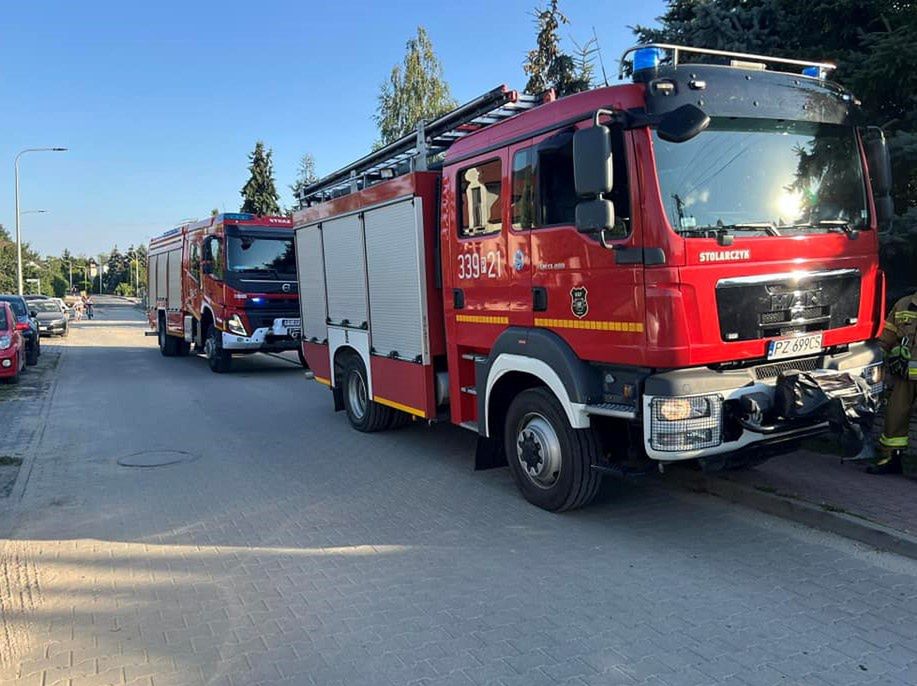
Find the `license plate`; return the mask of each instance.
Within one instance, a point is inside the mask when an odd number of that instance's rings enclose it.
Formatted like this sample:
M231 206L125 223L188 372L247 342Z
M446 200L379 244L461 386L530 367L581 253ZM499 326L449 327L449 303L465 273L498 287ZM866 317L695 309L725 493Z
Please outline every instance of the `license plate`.
M281 325L286 328L296 328L300 327L300 319L284 319L281 321Z
M823 350L821 333L810 334L776 339L769 341L767 352L767 359L772 360L801 356L818 353Z

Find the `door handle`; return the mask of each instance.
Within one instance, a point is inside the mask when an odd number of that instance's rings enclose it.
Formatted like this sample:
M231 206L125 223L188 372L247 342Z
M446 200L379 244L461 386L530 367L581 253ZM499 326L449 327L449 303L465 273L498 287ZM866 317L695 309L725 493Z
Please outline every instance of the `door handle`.
M548 295L545 287L532 287L533 305L533 311L542 312L547 310L548 302Z
M454 309L463 309L465 305L465 299L463 290L456 287L453 291L453 303Z

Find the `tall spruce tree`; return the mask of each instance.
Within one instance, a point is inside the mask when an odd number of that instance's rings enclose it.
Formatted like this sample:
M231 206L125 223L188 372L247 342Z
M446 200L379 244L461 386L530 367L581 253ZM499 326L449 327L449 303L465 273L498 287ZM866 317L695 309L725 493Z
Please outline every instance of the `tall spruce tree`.
M583 61L578 65L572 56L561 50L558 30L561 25L567 25L569 21L559 8L558 0L551 0L546 7L538 7L532 12L537 28L536 47L528 53L523 68L529 78L525 88L526 93L538 95L552 88L559 97L586 90L591 87L591 63Z
M456 104L451 95L449 87L444 78L442 66L434 51L432 43L426 31L422 26L418 26L416 36L407 41L403 63L392 68L389 78L380 88L375 120L379 128L380 137L377 147L391 142L414 130L418 122L434 118L454 108Z
M272 161L272 150L266 150L263 141L257 141L255 148L249 156L250 163L249 167L250 177L240 192L244 199L240 211L260 216L280 214L279 195L276 189Z

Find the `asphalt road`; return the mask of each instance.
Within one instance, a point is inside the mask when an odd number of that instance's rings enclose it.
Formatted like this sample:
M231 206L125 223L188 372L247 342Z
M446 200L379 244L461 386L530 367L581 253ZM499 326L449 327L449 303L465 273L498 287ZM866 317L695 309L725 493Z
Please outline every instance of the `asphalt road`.
M474 435L451 426L417 427L367 436L350 430L343 415L332 413L330 395L290 361L262 355L239 360L232 375L213 375L202 358L161 358L138 310L112 299L98 298L95 321L76 324L62 348L54 383L30 406L44 417L11 495L0 503L0 683L45 684L467 684L917 684L917 564L699 495L677 495L649 484L608 483L592 508L559 516L540 511L519 497L506 470L472 472Z

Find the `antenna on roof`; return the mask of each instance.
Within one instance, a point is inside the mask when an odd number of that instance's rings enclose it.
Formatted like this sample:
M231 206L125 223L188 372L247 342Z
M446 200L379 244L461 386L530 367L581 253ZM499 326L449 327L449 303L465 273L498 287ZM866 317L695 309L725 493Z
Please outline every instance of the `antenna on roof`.
M609 86L609 85L602 55L601 47L597 37L596 31L594 25L592 29L598 55L604 83L605 87Z

